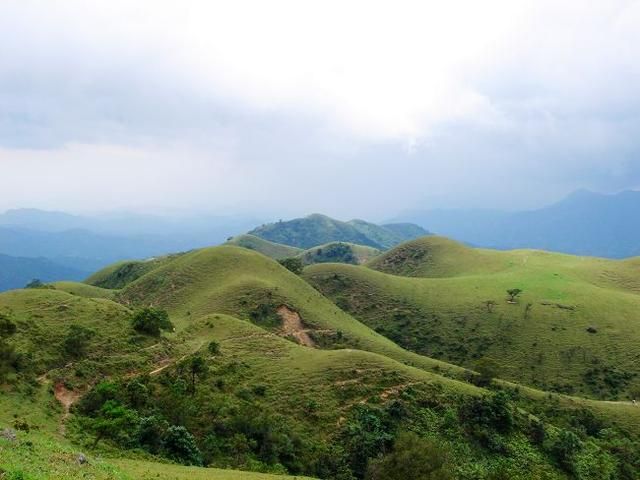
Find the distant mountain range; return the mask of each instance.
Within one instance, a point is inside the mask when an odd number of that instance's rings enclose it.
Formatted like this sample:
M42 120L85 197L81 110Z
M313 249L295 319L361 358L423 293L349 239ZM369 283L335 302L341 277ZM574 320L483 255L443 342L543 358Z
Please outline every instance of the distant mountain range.
M83 279L93 272L116 261L127 259L139 259L223 243L230 236L243 232L257 224L259 220L249 217L198 216L175 219L148 215L126 214L115 214L92 217L72 215L61 212L52 212L33 209L19 209L0 214L0 254L5 256L0 266L0 291L24 286L24 279L38 278L43 281L51 281L63 279Z
M361 220L353 220L346 222L336 220L322 214L313 214L306 217L263 225L249 232L249 234L276 243L305 249L333 242L343 242L372 247L378 249L387 249L405 241L429 234L426 230L417 225L404 223L398 224L378 225Z
M640 255L640 191L626 191L612 195L600 194L582 190L573 193L561 201L544 208L529 211L509 212L486 210L438 210L418 211L399 216L396 221L414 222L427 228L436 233L476 246L501 249L532 248L573 254L614 258L623 258Z
M0 254L0 291L23 287L32 280L37 278L45 282L50 282L60 280L74 280L78 281L82 280L88 276L88 272L64 266L45 258L37 258L15 257Z

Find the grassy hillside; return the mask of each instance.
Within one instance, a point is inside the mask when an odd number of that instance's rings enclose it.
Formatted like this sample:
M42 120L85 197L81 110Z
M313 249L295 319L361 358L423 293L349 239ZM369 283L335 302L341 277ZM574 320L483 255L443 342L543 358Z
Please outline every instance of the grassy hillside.
M475 249L438 237L426 237L402 245L372 260L368 268L343 265L318 265L305 268L305 278L356 318L408 349L450 362L473 368L481 358L488 357L496 362L499 376L548 390L608 399L629 399L640 386L640 320L637 313L640 309L638 260L612 261L533 251L517 251L503 252ZM506 290L518 287L524 291L513 303L509 302Z
M182 462L347 480L362 478L369 459L388 453L401 431L415 432L414 445L431 440L447 453L447 467L455 478L566 479L575 478L632 479L640 466L634 439L640 425L640 411L631 405L586 401L498 383L488 384L492 391L448 377L471 378L464 370L406 351L353 319L298 277L263 255L238 247L224 246L191 252L170 260L131 282L114 296L126 306L104 299L85 298L58 290L40 289L0 294L0 311L17 324L17 331L6 340L18 350L35 356L8 380L0 400L0 427L18 428L18 443L0 440L0 467L12 475L22 472L23 478L44 478L49 472L62 478L147 478L159 475L171 478L270 478L265 476L163 465L153 462L153 455ZM177 331L159 338L137 334L130 326L131 309L151 304L168 309ZM96 331L78 358L68 361L64 342L73 323ZM84 471L75 460L78 450L88 454L90 462ZM369 303L382 309L387 299L370 294ZM568 454L562 449L567 441L573 445ZM180 443L169 440L180 431ZM57 405L54 395L66 406ZM366 269L344 265L357 271Z
M335 263L362 264L369 262L375 257L380 255L381 251L371 247L340 242L334 242L327 244L313 247L302 252L298 257L302 260L303 264L308 265L318 263L326 263L330 262Z
M48 284L49 285L56 289L75 295L87 298L99 298L114 299L115 291L111 289L98 287L84 283L67 281L61 281Z
M287 258L294 257L302 253L302 249L268 241L254 235L245 234L237 236L226 242L226 244L242 247L262 253L264 255L277 260Z
M274 261L250 250L231 246L221 246L191 252L158 269L130 284L120 292L119 298L128 305L142 305L151 304L167 308L179 326L189 325L190 319L215 312L224 313L251 320L257 324L274 330L279 328L280 320L276 312L281 305L285 305L299 315L304 326L316 344L327 347L353 347L385 355L404 363L416 365L429 370L438 369L450 371L452 375L460 374L462 370L403 350L383 336L376 333L341 310L302 279Z
M320 214L315 214L302 218L264 225L248 232L252 235L277 243L305 249L333 242L343 242L367 246L377 249L386 249L405 241L427 233L420 227L411 224L393 225L389 228L360 220L352 220L348 222L342 222Z
M142 260L121 261L108 266L91 275L85 282L94 286L109 289L119 289L133 281L161 266L171 261L182 254L169 255Z

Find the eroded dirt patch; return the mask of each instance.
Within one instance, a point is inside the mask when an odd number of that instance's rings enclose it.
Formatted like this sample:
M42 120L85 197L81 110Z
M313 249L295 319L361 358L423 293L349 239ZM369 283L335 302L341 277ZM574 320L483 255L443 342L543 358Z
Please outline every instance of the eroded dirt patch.
M283 321L282 329L283 333L296 339L299 344L311 347L315 347L315 343L308 333L309 330L305 328L300 316L297 312L284 305L277 308L277 313Z
M59 431L63 436L65 433L65 423L70 415L70 410L72 406L81 396L81 392L67 389L63 383L56 383L54 387L54 395L56 399L63 407L64 413L60 421Z

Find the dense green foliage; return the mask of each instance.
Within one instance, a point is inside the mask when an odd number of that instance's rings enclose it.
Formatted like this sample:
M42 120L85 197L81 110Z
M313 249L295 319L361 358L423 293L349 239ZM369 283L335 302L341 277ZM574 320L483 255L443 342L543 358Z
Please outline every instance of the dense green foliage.
M169 316L166 310L151 307L147 307L139 310L134 313L131 320L132 327L138 332L158 337L163 330L170 331L174 329L174 327L169 318Z
M279 263L293 273L297 275L301 274L303 270L304 266L302 262L299 258L286 258L279 260Z

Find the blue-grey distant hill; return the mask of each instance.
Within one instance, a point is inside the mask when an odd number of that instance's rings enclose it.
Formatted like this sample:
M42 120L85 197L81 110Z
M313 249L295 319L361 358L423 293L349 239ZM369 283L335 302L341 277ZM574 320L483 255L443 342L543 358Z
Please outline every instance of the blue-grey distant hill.
M410 213L399 217L399 221L414 222L436 233L477 246L502 249L523 248L534 248L574 254L615 258L623 258L640 255L640 191L625 191L614 195L600 194L582 190L573 193L561 201L541 209L516 212L506 212L487 210L434 210Z
M49 282L61 280L82 280L88 276L89 272L64 266L45 258L36 258L14 257L0 254L0 291L21 288L34 279L39 279L44 282Z
M277 243L305 249L333 242L346 242L381 249L388 249L400 243L429 234L426 230L416 225L404 223L397 223L385 225L378 225L362 220L351 220L347 222L340 221L321 214L313 214L306 217L262 225L249 232L249 234Z

